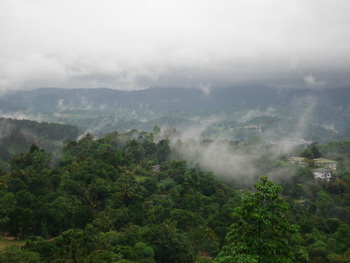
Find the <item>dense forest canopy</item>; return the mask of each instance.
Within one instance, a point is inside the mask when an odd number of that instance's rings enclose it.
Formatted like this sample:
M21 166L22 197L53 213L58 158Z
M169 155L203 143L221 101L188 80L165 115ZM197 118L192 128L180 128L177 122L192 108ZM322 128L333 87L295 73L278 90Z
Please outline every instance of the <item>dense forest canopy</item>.
M14 156L2 165L0 179L0 228L3 235L28 240L24 248L8 247L0 253L1 262L211 262L231 262L232 258L242 262L348 262L350 242L350 193L349 142L340 142L314 146L326 158L334 158L340 163L330 182L316 181L311 171L312 167L301 167L289 163L286 156L270 156L256 160L259 171L256 176L245 182L233 173L231 178L218 176L202 168L198 163L182 161L175 148L170 147L170 140L160 137L160 129L156 127L153 133L134 131L122 134L115 132L99 138L87 133L78 140L66 140L55 163L51 161L52 155L34 144L24 153ZM252 145L259 142L254 140L249 142L232 142L232 146L248 152L253 150ZM266 177L258 177L265 173L280 184L273 183ZM177 147L184 147L185 142L178 142ZM300 155L307 150L302 148ZM204 143L210 146L210 140Z

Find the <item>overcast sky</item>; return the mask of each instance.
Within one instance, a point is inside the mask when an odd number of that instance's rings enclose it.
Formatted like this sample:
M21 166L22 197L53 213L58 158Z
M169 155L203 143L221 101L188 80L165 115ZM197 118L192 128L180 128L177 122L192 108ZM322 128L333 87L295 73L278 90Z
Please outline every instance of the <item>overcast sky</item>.
M138 89L153 86L210 87L257 83L282 87L305 86L312 87L345 86L350 87L350 0L344 0L212 0L55 0L0 0L0 91L41 87L87 88L98 87L105 87L117 89Z

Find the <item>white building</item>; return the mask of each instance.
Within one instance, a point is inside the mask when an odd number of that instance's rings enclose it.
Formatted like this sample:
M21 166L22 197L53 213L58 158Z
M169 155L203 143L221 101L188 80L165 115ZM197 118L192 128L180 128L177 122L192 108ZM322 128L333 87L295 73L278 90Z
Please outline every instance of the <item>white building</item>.
M314 169L313 171L314 177L316 180L329 181L331 180L332 174L331 176L331 171L327 169L321 168L317 168L319 169Z
M157 173L160 172L160 165L153 165L152 167L152 171L153 173Z

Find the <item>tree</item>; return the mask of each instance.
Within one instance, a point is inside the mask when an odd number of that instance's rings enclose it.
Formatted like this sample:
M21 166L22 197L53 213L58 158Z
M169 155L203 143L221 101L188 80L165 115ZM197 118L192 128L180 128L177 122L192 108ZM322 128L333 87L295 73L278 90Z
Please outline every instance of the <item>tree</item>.
M128 142L127 143L125 147L125 156L134 163L138 163L145 158L145 151L140 143L135 140L132 140Z
M16 208L17 202L13 193L7 193L0 197L0 231L5 232L8 230L7 227L10 220L9 216Z
M129 176L124 174L122 174L117 180L116 184L118 192L114 195L120 200L123 201L124 204L129 205L137 194L138 186L137 182L133 176Z
M157 151L157 156L160 163L162 163L166 161L170 152L170 141L167 139L166 139L159 141L159 143L157 145L158 150Z
M300 156L308 159L314 159L315 157L313 151L309 148L306 149L300 153Z
M42 170L44 168L48 168L49 166L50 158L51 160L50 154L46 154L44 150L33 144L30 148L28 153L26 154L22 154L24 153L14 156L9 162L11 167L13 171L20 170L25 170L34 169L38 171Z
M285 214L289 209L288 204L278 195L282 190L281 186L269 181L267 176L262 176L259 183L254 185L256 192L250 192L243 196L242 205L236 208L233 215L235 221L226 237L227 245L223 247L215 261L219 263L234 262L257 262L261 263L266 262L294 262L295 257L292 245L288 242L291 234L297 232L297 226L289 223Z
M85 252L84 250L86 246L86 238L84 234L84 231L80 229L70 229L62 233L62 235L58 237L55 241L57 245L57 246L61 248L61 258L62 262L75 262L73 263L82 262Z
M166 219L163 223L156 225L151 226L146 233L147 238L154 249L156 262L173 263L188 263L194 261L194 251L191 249L190 244L184 232L176 228L172 222Z
M11 246L13 247L8 247L4 249L4 250L0 252L0 262L5 263L14 263L12 262L21 263L38 263L42 262L38 253L33 252L25 250L15 246Z
M313 146L312 144L311 150L315 158L319 158L323 155L322 154L315 144Z
M350 247L350 226L346 224L341 224L338 228L335 234L335 236L337 240L338 248L336 249L340 252L343 252L348 248Z

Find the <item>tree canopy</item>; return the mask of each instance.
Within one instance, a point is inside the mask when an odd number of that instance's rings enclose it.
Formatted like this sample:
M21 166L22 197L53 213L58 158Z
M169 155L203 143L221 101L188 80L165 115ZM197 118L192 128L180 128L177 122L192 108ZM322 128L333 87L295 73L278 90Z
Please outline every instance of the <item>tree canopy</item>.
M244 195L242 200L242 204L235 209L233 215L235 222L231 227L226 237L226 244L216 259L217 263L240 262L294 262L295 254L289 240L292 234L298 230L297 226L289 223L285 213L289 210L288 205L279 195L282 191L282 187L268 180L268 176L262 176L259 183L253 185L257 192L249 192Z
M53 155L36 145L29 146L26 152L15 156L2 166L0 172L0 232L18 239L26 240L27 244L21 248L0 250L0 261L33 262L135 262L153 263L158 262L225 262L346 262L349 258L350 236L350 187L349 159L346 153L349 146L346 142L319 147L323 157L329 158L339 151L339 168L330 182L316 182L309 167L296 167L286 162L284 157L264 156L255 163L260 171L271 171L271 175L253 178L260 181L252 188L251 181L225 180L210 172L202 170L199 165L176 159L168 140L149 133L133 130L124 134L112 133L100 138L87 134L77 141L65 141L59 156L53 161ZM233 147L252 147L244 143L237 142ZM286 172L282 179L276 171ZM280 180L278 185L268 178Z

